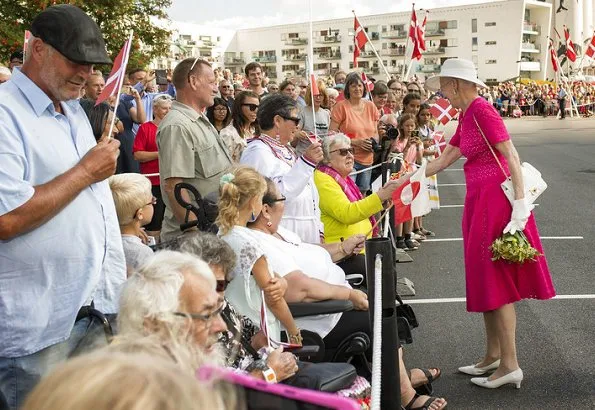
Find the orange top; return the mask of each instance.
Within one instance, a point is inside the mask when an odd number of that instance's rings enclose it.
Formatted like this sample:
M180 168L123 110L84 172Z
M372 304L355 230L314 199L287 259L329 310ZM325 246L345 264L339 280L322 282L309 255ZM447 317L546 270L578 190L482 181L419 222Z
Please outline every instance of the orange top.
M353 139L368 139L372 137L378 140L377 123L380 117L378 110L371 101L364 100L364 109L362 113L356 113L352 108L351 104L347 99L336 104L333 108L331 115L331 119L339 124L339 130ZM363 165L373 165L374 153L355 148L355 161Z

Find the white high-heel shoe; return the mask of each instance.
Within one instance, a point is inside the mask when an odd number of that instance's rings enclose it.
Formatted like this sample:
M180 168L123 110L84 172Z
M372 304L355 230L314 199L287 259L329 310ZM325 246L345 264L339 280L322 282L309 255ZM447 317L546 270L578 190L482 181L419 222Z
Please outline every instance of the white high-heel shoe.
M500 364L500 359L499 359L485 367L478 367L475 365L464 366L457 369L461 372L469 375L478 376L482 375L491 370L494 370L498 368Z
M498 388L506 384L514 384L517 389L520 389L523 378L523 373L520 368L516 370L503 376L496 379L490 381L487 377L472 378L471 382L481 387L493 389Z

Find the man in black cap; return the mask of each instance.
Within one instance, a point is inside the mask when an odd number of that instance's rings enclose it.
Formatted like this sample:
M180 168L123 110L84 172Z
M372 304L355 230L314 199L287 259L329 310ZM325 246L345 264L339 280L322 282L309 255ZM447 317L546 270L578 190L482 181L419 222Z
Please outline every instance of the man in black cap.
M19 67L22 66L23 62L23 52L21 51L14 51L10 56L9 62L9 66L8 68L12 71L15 67Z
M126 278L125 262L114 204L106 179L114 173L120 142L108 139L96 143L88 120L77 100L95 64L110 64L102 36L96 23L80 9L70 5L48 7L34 19L25 60L21 69L15 69L11 79L0 87L0 204L0 403L6 402L11 410L18 408L42 376L73 353L87 334L97 326L87 318L76 321L78 310L92 302L97 310L115 314L120 289Z

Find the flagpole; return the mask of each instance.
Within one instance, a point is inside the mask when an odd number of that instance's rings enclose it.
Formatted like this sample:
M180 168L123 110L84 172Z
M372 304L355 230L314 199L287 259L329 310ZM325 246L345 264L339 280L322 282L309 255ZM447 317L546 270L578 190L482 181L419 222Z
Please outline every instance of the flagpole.
M558 59L557 53L554 48L554 55L558 64L559 70L559 80L560 86L566 93L569 97L571 106L571 110L570 111L571 117L574 117L574 110L576 110L576 114L580 117L577 107L572 94L572 89L564 86L564 78L566 78L566 85L568 85L569 78L565 74L562 66ZM554 30L560 39L561 39L555 27Z
M315 77L313 67L314 63L313 50L313 33L312 10L312 0L309 0L309 34L310 40L309 44L308 53L309 54L307 63L309 67L310 75L311 106L312 110L314 134L318 142L318 137L316 123L316 114L314 104L314 88L318 89L317 85L313 84L314 81L317 81ZM329 71L330 74L330 68Z
M407 65L407 50L409 46L410 40L409 32L411 25L411 16L410 19L409 25L406 32L407 36L405 50L403 58L403 68L401 78L402 81L406 81L405 76L406 73L405 68ZM413 1L412 5L412 9L415 10L415 4Z
M387 79L387 81L391 79L390 75L388 71L378 53L376 49L368 36L367 32L363 29L362 25L362 30L368 42L372 48L372 52L373 51L386 75ZM352 10L352 12L355 18L357 18L357 17L354 10Z
M118 80L117 89L117 95L114 107L114 111L110 125L109 131L107 137L109 139L111 139L114 126L115 126L116 114L117 108L119 104L121 93L121 87L122 87L127 65L129 59L130 49L132 45L133 31L131 29L129 36L128 43L128 50L124 54L124 60L122 66L122 74Z
M582 73L582 67L585 56L586 56L586 51L585 54L584 52L580 61L578 70ZM593 39L593 36L595 36L595 32L594 32L592 37L589 40L589 47ZM584 45L584 42L583 43ZM588 50L588 47L587 48Z

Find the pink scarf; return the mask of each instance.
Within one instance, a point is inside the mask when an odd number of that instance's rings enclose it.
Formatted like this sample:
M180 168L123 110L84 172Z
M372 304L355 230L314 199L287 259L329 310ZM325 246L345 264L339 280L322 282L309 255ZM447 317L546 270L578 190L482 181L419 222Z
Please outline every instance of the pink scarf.
M317 169L322 172L330 176L338 183L350 202L356 202L360 200L364 199L359 189L355 183L350 177L344 178L335 170L331 167L326 165L319 165ZM370 216L369 220L373 227L376 225L376 220L374 216ZM373 231L373 237L377 236L379 232L377 225Z

